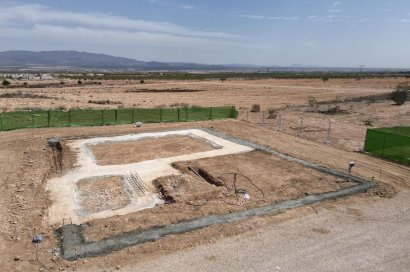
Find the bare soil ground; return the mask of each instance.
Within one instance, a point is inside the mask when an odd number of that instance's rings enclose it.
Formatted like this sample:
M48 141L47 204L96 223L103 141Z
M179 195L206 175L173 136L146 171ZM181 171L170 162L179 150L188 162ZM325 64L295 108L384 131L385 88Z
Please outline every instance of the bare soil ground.
M332 120L330 139L330 145L350 151L357 151L362 148L367 128L410 124L410 102L398 107L389 100L377 101L373 99L364 99L357 102L347 102L343 100L390 93L398 83L410 82L408 78L399 78L347 79L334 79L324 82L320 79L270 79L256 80L230 79L223 82L219 80L189 81L164 80L148 81L144 84L130 80L112 80L102 81L102 85L78 85L76 80L65 80L67 87L59 85L60 81L55 79L56 87L40 88L0 88L0 95L9 96L13 98L0 97L0 111L11 111L21 109L63 109L86 108L153 107L186 106L190 105L209 106L235 105L239 111L239 119L258 124L266 122L265 127L276 130L278 119L268 119L268 109L275 109L277 113L282 115L282 132L291 135L298 135L300 126L300 114L304 112L304 132L302 136L307 139L322 143L327 140L328 119ZM318 110L326 110L330 107L340 107L344 114L328 115L316 112L310 112L307 102L309 97L313 97L319 102L334 100L335 103L321 105ZM253 104L258 104L265 113L265 122L261 113L248 113ZM109 101L114 103L102 104L94 104L89 101ZM24 97L9 95L17 92L24 93Z
M114 209L122 207L130 203L129 197L123 189L121 178L122 177L117 176L113 177L95 178L85 179L80 181L76 184L78 188L80 193L81 203L82 208L88 213L92 213L101 211L109 209Z
M92 153L96 158L98 165L126 164L161 158L206 151L215 149L209 144L204 141L186 136L166 136L168 137L150 138L132 141L125 141L101 144L91 146Z
M258 271L262 272L283 271L301 272L310 271L356 272L367 271L387 271L406 272L410 266L409 254L410 250L410 244L403 242L410 240L410 234L408 230L410 215L410 191L401 192L394 198L381 200L371 203L354 203L350 202L325 203L315 207L315 211L284 222L276 222L262 229L257 228L239 236L222 239L209 244L169 254L141 264L121 268L121 271L157 272L168 271L202 272L215 271L237 272L242 271Z
M261 144L286 153L344 171L349 160L356 160L354 174L367 178L375 177L378 182L380 169L382 169L381 186L367 194L338 200L331 205L346 202L368 203L376 201L381 197L392 197L395 191L410 189L410 168L361 154L349 152L301 138L275 132L259 126L240 121L228 120L195 123L152 124L136 129L130 125L99 127L56 128L48 129L32 129L4 132L0 134L1 158L0 162L1 182L0 234L3 242L0 246L1 255L0 264L5 271L31 271L41 268L43 263L52 272L60 268L75 267L83 269L97 269L113 270L117 265L124 266L143 262L165 254L200 245L212 243L220 238L236 235L256 229L262 229L266 226L291 219L303 214L314 212L316 205L293 210L280 215L256 218L231 225L216 226L176 236L167 237L159 241L129 248L116 253L73 263L66 262L58 257L57 242L53 235L54 227L46 224L48 197L44 189L47 179L55 173L50 162L50 152L47 148L46 138L51 137L69 138L74 137L90 137L131 133L137 131L157 131L196 126L212 127L217 130ZM40 263L34 261L34 248L31 244L32 237L38 233L44 234L45 238L40 251ZM108 221L97 230L103 233L113 233L122 226L122 222L115 218L111 218L117 222L116 226ZM73 158L69 156L64 163L65 169L72 167ZM137 224L144 224L146 217L136 217ZM67 155L68 150L64 148L64 154ZM178 211L179 216L185 212ZM148 220L156 220L154 216ZM194 207L188 206L195 212Z
M0 132L0 239L0 267L5 271L35 271L45 267L51 271L76 268L113 271L117 266L133 265L184 249L212 243L224 237L241 235L306 214L311 214L321 207L336 209L341 204L377 202L382 197L393 197L397 191L410 190L410 168L352 151L362 146L366 126L362 121L372 115L374 127L392 124L410 125L408 103L400 107L394 106L389 102L365 104L354 104L350 114L331 116L335 130L330 144L323 144L327 116L320 113L304 113L307 126L312 118L312 124L302 136L296 137L300 107L306 106L307 96L315 96L319 101L359 96L389 92L397 84L406 79L329 80L326 84L320 80L229 80L222 83L217 81L189 82L149 82L143 85L119 81L105 82L101 85L63 88L23 89L39 95L57 96L60 100L20 98L0 98L1 110L13 110L19 107L89 107L88 99L100 99L121 100L124 106L135 106L148 107L171 103L185 103L206 106L233 104L239 107L248 108L256 102L266 109L271 107L284 108L287 104L300 106L289 106L289 126L282 132L276 132L276 119L267 121L273 124L261 124L256 114L255 121L226 120L193 123L149 124L137 129L129 125L97 127L86 127L31 129ZM173 128L186 128L200 126L209 127L249 141L268 146L272 149L343 171L347 170L347 163L351 160L357 162L352 173L367 179L374 178L380 186L366 194L296 209L276 216L264 216L231 224L211 227L177 236L170 236L155 242L131 247L109 255L70 263L59 259L56 240L53 232L55 227L47 224L48 195L45 190L46 180L57 174L50 160L51 154L46 142L47 137L74 138L116 135L136 132L169 130ZM202 204L195 197L175 192L176 206L170 205L158 206L157 215L149 218L134 214L132 220L122 222L119 218L111 218L104 223L94 221L84 229L90 239L125 231L124 226L148 225L160 221L165 212L160 207L178 207L178 201L197 201L190 204ZM223 171L237 171L235 163L231 160L217 165L202 160L195 163L205 168L213 175L218 176ZM202 92L174 93L125 92L126 90L149 89L169 89L173 88L207 90ZM199 207L185 203L186 210L174 210L175 216L169 222L176 222L186 211L199 217L207 205ZM40 262L36 261L31 239L36 233L41 233L46 237L40 248ZM64 147L64 171L72 168L76 160L71 151ZM283 192L297 194L304 192L306 182L314 182L318 177L294 183L293 188L302 188ZM193 174L184 173L188 180L186 190L203 190L190 182ZM276 179L280 187L283 168L272 174L272 179ZM324 179L324 184L345 185ZM110 105L92 105L92 107L118 107ZM229 210L241 208L233 205L227 205ZM0 93L19 90L0 89ZM288 169L291 177L297 175ZM287 120L285 110L283 121ZM277 188L265 188L274 190L281 191ZM250 193L251 198L258 194ZM361 216L354 214L359 221ZM259 176L251 179L257 181ZM346 104L349 111L350 105Z
M143 229L154 226L171 224L180 221L215 214L224 214L240 210L247 209L313 194L333 191L354 185L347 181L309 169L288 161L255 151L254 152L203 159L187 162L176 163L175 167L182 171L183 176L170 176L157 179L154 184L163 194L168 204L155 207L123 216L106 219L97 219L88 222L84 233L87 239L94 241L135 229ZM237 188L246 191L251 198L245 199L242 194L235 194L232 188L232 176L221 174L234 172L245 173L250 181L241 176L237 178ZM222 182L216 186L210 181L205 181L189 170L188 166L204 171L215 180ZM112 227L104 228L107 224Z
M144 84L140 84L139 81L115 80L102 81L102 85L94 85L67 87L30 88L0 89L0 94L20 91L25 93L48 96L54 99L6 98L0 98L1 110L11 111L20 108L99 108L138 107L148 108L178 104L205 106L213 106L234 105L239 108L250 108L252 104L260 104L262 108L267 109L271 107L281 107L304 104L309 96L314 96L320 101L372 95L391 92L397 84L409 81L405 78L394 78L378 79L334 79L324 82L320 79L270 79L256 80L230 79L223 82L219 80L191 81L163 80L159 81L148 81ZM91 100L108 100L122 103L120 104L109 104L99 105L87 103ZM198 92L179 92L174 90L202 90ZM77 82L67 80L66 84Z
M302 105L285 108L273 107L275 111L274 118L269 118L268 110L263 108L261 112L250 112L248 108L239 111L239 119L255 124L261 125L266 128L287 134L304 138L316 142L323 143L328 140L328 136L329 120L331 123L330 127L329 142L326 144L342 149L350 151L362 151L367 128L379 127L410 126L410 103L406 103L401 106L397 106L389 100L384 100L373 102L364 100L363 102L339 102L322 105L315 111L308 107L306 101ZM320 113L336 107L340 108L340 112L335 114L328 114ZM303 115L303 128L302 133L300 136L301 120L301 115Z

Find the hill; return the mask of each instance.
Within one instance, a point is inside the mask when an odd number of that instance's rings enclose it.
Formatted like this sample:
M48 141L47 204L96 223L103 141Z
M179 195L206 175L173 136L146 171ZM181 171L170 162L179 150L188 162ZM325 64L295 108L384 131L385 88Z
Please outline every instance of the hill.
M227 68L226 66L208 65L188 63L184 63L148 62L140 61L128 58L109 56L111 55L72 51L42 51L38 52L30 51L5 51L0 53L0 67L5 68L36 68L40 67L49 68L64 68L73 69L77 68L100 69L124 69L147 70L223 70Z

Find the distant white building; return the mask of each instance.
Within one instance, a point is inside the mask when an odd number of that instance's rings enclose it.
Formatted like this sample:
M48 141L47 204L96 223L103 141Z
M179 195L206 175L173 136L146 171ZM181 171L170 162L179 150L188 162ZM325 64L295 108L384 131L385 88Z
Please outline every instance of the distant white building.
M2 74L1 77L6 78L8 78L16 80L50 80L54 79L54 76L51 74L41 74L37 73L39 74Z

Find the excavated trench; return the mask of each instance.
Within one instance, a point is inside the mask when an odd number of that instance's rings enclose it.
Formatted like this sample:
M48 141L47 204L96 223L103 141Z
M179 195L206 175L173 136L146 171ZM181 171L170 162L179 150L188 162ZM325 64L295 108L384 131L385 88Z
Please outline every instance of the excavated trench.
M218 132L200 127L201 130L232 142L250 147L268 154L301 164L306 167L310 168L341 178L348 180L349 179L357 185L337 191L311 195L278 203L232 213L219 215L212 215L194 219L182 221L170 225L156 226L148 229L131 231L120 235L110 237L94 242L86 242L82 234L82 229L81 225L70 224L61 226L56 232L60 239L61 254L64 259L71 260L105 254L138 244L155 241L170 234L179 234L218 224L230 223L256 216L281 213L287 210L315 203L339 198L361 193L375 186L374 183L355 176L351 176L333 169L290 156L270 149L264 146L259 145ZM218 180L213 177L203 169L198 168L197 173L208 182L217 186Z

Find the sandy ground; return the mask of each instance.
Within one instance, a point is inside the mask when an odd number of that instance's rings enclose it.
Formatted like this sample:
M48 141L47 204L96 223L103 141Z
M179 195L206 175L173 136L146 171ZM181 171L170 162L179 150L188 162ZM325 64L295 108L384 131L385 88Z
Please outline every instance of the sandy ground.
M208 151L214 149L212 146L203 141L186 136L169 136L167 137L155 138L136 140L138 141L125 141L113 143L102 144L91 146L91 150L99 165L122 164L126 164L161 158L171 157L179 155Z
M375 177L378 182L381 173L382 186L368 194L339 200L325 205L334 209L343 204L358 204L367 206L380 201L382 197L394 197L394 191L408 190L410 186L410 168L357 153L341 150L322 143L317 143L304 139L272 131L260 126L233 120L194 123L164 124L149 124L137 130L130 125L99 127L85 127L20 130L0 133L0 172L1 203L0 212L0 235L3 241L0 245L0 265L4 271L32 271L41 268L41 264L33 260L34 249L30 242L34 234L42 233L46 238L41 247L39 260L51 271L57 271L61 268L93 269L99 271L113 271L117 265L121 267L138 264L172 253L225 239L232 236L240 240L244 233L254 230L262 231L267 227L304 215L314 214L318 206L306 207L293 210L277 216L256 218L230 225L212 227L178 236L171 236L154 243L149 243L136 247L132 247L113 254L72 263L61 260L58 256L57 244L51 227L43 223L50 202L45 190L46 180L56 175L49 160L50 155L46 142L46 137L84 137L125 134L135 132L166 130L174 128L205 126L265 145L277 150L341 170L346 171L348 161L353 159L357 163L354 169L354 174L367 178ZM392 203L398 210L406 206L406 202L401 201ZM390 223L380 212L374 217L381 222ZM71 168L72 159L64 163L64 172ZM108 225L102 227L115 231L116 225ZM338 216L343 217L351 212L345 211ZM375 229L375 234L383 237L384 233L378 233ZM381 260L395 264L387 258ZM383 253L386 249L379 249Z
M103 210L120 208L130 203L129 198L124 189L122 185L120 176L111 176L113 177L108 177L85 179L78 181L77 186L79 191L80 205L87 213L91 213L98 212Z
M144 229L150 227L169 224L179 221L215 214L224 214L262 206L308 195L332 191L351 186L355 184L311 169L307 169L297 164L293 163L258 152L253 151L241 154L221 156L177 163L177 167L182 172L182 176L178 175L162 178L160 184L168 186L167 196L173 197L176 202L171 204L157 206L153 208L117 217L98 219L87 222L87 226L83 231L88 240L94 241L135 229ZM187 168L188 165L206 170L210 175L217 177L224 173L230 173L234 172L243 173L250 178L250 182L241 177L237 178L237 189L243 189L250 195L250 199L244 199L242 195L234 193L229 183L227 187L223 185L216 187L200 179ZM233 176L225 176L227 184ZM112 228L104 228L105 224Z
M141 107L146 108L160 106L168 106L181 103L202 106L213 106L234 105L239 108L250 108L252 104L260 104L262 108L281 107L306 103L308 97L313 96L320 101L335 99L340 99L391 92L397 84L410 81L405 78L389 78L385 79L334 79L324 82L320 79L276 79L254 80L230 79L223 82L219 80L191 81L146 81L146 84L139 84L139 81L103 81L101 85L93 85L70 87L33 88L0 89L0 94L20 91L50 97L50 99L34 99L0 98L1 110L9 111L18 108L28 108L32 107L51 108L63 107L68 109L73 108L105 108L130 107ZM102 105L87 103L91 100L110 100L115 104ZM169 90L169 92L140 92L146 90ZM172 89L189 89L189 92L173 92ZM202 90L194 93L190 90Z
M109 217L127 214L145 209L154 207L162 202L153 188L152 182L155 178L175 174L179 174L177 170L171 167L171 164L178 161L183 161L245 152L253 150L251 148L220 138L198 129L192 129L188 130L177 130L173 131L131 134L114 137L99 137L88 139L77 140L68 142L69 149L77 153L77 161L74 168L63 175L48 180L46 188L48 192L52 204L49 208L48 215L48 223L58 227L67 219L76 224L84 223L92 219ZM206 151L192 153L127 164L122 163L110 165L98 165L90 149L92 146L116 143L124 141L127 142L134 140L163 137L169 136L181 136L190 137L201 140L206 143ZM84 214L78 211L82 209L77 200L78 194L76 183L85 178L120 175L128 175L132 172L137 173L142 183L144 183L148 190L142 195L137 195L136 191L129 205L116 209L106 210L91 214ZM145 156L152 157L156 155L156 149L154 148L153 152L145 152ZM113 152L108 152L107 161L111 160L110 155ZM130 190L134 191L131 184L129 184ZM113 158L118 158L118 154L114 154ZM111 148L105 148L109 151Z
M274 107L276 118L269 118L268 110L263 108L261 112L250 112L249 109L240 109L238 118L251 123L260 125L266 128L306 139L320 143L326 143L331 146L350 151L358 151L363 150L363 145L367 129L377 127L410 126L410 103L406 103L401 106L394 105L391 100L384 100L373 103L364 101L362 102L348 102L332 103L319 106L318 111L325 111L331 108L339 106L342 113L331 115L312 111L305 103L299 106L287 108L279 107ZM303 115L303 128L301 131L301 119Z
M374 126L399 125L410 125L409 102L399 108L390 102L345 104L350 114L327 117L318 113L305 113L306 132L298 138L299 114L310 95L320 100L338 99L390 92L396 84L407 81L402 79L330 80L325 83L320 80L248 80L169 82L148 82L142 86L134 82L108 81L99 86L85 86L65 88L20 89L0 89L0 93L20 91L51 96L57 99L0 99L0 110L14 110L20 107L113 108L120 106L147 107L183 103L206 106L225 105L234 105L243 110L255 103L260 104L264 110L271 108L284 108L282 133L276 132L276 119L261 125L257 114L254 121L237 121L233 120L174 124L149 124L137 129L129 125L98 127L83 127L18 130L0 133L0 238L0 267L5 271L37 271L44 265L50 271L73 268L98 271L114 271L118 265L120 269L130 266L129 270L154 270L164 265L163 270L172 270L167 263L183 270L194 268L205 271L207 262L211 270L234 269L240 271L244 264L236 259L247 260L248 270L274 270L277 266L288 271L337 271L340 267L355 271L404 271L409 265L403 256L410 256L405 230L409 228L409 214L402 210L409 206L410 168L351 151L362 149L366 126L363 122L372 116ZM49 161L50 153L46 144L46 137L77 138L124 134L136 132L165 130L204 126L271 147L279 151L340 170L346 171L349 160L355 160L354 174L369 179L373 178L381 185L367 194L337 201L293 210L277 216L257 218L226 226L212 227L178 236L171 236L157 242L129 248L109 255L70 263L60 259L56 250L57 244L51 227L44 223L50 199L45 190L46 181L57 175ZM34 248L31 243L32 236L41 232L46 238L40 249L40 263L34 261ZM144 89L195 89L206 90L199 92L173 92L169 93L127 92ZM210 244L210 252L221 250L221 254L191 255L189 248L201 250L201 246ZM100 99L121 100L123 105L91 105L87 101ZM325 145L327 118L333 119L332 143ZM107 233L116 231L117 225L106 224L98 231ZM65 158L64 171L72 168L73 158ZM252 244L258 235L264 235L266 229L266 234L257 245ZM181 267L183 262L176 264L180 258L192 267ZM278 247L283 250L283 254L272 255ZM384 197L392 197L398 191L398 196L384 201ZM247 243L233 245L242 241Z
M403 191L393 198L365 204L343 203L333 206L326 204L316 208L316 212L269 226L265 229L252 231L244 235L219 240L209 245L205 245L182 252L177 252L148 262L138 266L124 267L120 271L261 271L388 271L403 272L408 271L410 264L410 234L409 230L410 222L410 191Z
M313 141L322 143L328 140L327 131L330 119L331 123L330 141L329 145L349 151L357 151L362 148L367 128L377 127L410 125L410 102L398 107L389 100L379 101L343 102L345 98L351 98L390 93L398 83L410 82L408 78L393 78L375 79L334 79L324 82L320 79L275 79L255 80L231 79L224 82L217 80L193 81L149 81L145 84L130 80L102 81L102 85L88 85L76 86L76 81L65 80L68 85L72 83L73 87L25 88L9 89L0 87L0 95L5 93L22 92L49 97L52 99L8 98L0 98L0 112L33 108L54 109L59 108L70 109L81 108L160 107L193 105L202 106L211 106L234 105L239 111L239 119L248 121L252 123L263 123L263 113L248 113L253 104L259 104L266 118L268 109L275 109L281 116L281 132L295 136L300 133L300 114L304 112L304 129L302 137ZM337 100L341 102L323 105L319 108L323 110L337 106L346 111L344 114L330 115L308 112L307 101L310 96L319 101ZM276 130L278 126L278 118L265 120L265 127ZM91 100L111 100L114 104L102 105L87 102Z

